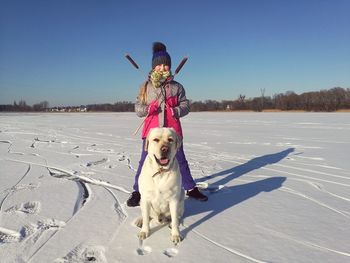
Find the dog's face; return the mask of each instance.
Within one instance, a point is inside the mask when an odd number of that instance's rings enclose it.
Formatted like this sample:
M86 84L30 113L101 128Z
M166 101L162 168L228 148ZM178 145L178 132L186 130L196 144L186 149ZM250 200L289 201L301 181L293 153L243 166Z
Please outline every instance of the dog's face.
M146 140L145 149L148 153L150 155L155 158L156 162L165 169L170 167L175 157L177 151L180 147L181 141L174 129L170 128L154 128L150 130L150 131L148 136Z

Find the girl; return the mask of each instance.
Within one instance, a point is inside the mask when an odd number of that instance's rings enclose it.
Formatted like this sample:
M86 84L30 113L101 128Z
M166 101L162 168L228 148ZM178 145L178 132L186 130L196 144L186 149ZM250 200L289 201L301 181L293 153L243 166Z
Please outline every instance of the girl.
M127 201L127 205L131 207L138 206L141 198L138 189L138 179L147 153L144 149L145 139L151 128L158 127L169 127L174 128L177 133L181 138L183 137L182 130L179 118L189 114L189 102L186 97L184 88L181 84L173 80L171 73L171 58L166 50L166 46L162 43L156 41L153 46L152 68L148 80L141 87L135 106L136 114L140 117L146 117L143 128L142 133L143 144L140 162L135 178L135 182L133 187L134 191ZM197 188L192 176L184 152L182 145L176 155L180 168L183 186L186 191L188 196L200 201L208 201L207 196L203 195Z

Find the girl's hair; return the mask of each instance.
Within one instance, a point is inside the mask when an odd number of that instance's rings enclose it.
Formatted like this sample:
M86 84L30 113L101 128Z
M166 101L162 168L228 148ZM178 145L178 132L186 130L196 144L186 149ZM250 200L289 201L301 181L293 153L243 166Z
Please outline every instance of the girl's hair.
M147 81L143 84L145 85L142 85L139 91L138 99L141 103L142 104L146 104L147 100L147 87L148 81Z
M144 84L140 87L139 94L137 98L141 103L142 104L147 104L147 88L148 82L149 82L151 78L151 74L153 70L151 70L148 75L148 77Z

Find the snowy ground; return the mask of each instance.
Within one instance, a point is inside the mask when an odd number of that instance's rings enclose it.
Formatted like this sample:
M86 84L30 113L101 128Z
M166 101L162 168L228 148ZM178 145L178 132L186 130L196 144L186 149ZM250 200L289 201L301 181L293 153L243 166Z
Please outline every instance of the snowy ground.
M198 183L211 185L214 190L204 190L209 196L209 202L202 203L187 199L184 220L181 230L184 240L176 247L170 242L170 231L167 226L154 226L151 236L140 245L137 238L138 230L132 223L140 213L139 208L127 208L125 203L131 189L141 150L141 137L131 135L141 121L132 113L84 113L80 114L0 114L0 262L9 262L169 262L350 262L350 113L192 113L183 119L185 138L184 147L192 172Z

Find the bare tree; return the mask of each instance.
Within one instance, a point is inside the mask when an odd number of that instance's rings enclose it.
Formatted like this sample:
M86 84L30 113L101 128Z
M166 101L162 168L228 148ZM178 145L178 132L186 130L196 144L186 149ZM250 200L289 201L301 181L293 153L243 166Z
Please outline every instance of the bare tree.
M264 108L264 100L265 88L262 88L260 89L261 93L261 110L265 109Z

